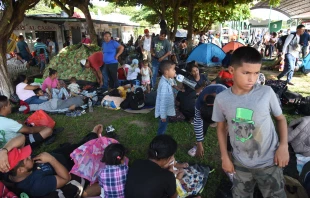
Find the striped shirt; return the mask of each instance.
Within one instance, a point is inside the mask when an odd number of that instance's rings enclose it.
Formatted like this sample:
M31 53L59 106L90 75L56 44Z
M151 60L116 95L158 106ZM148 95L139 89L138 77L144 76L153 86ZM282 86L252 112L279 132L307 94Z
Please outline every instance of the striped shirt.
M213 84L208 86L200 93L196 102L195 108L194 127L194 129L196 137L197 142L200 142L204 140L204 123L201 117L200 109L204 102L205 102L204 99L206 95L215 94L217 94L227 89L224 85L218 84ZM207 129L206 126L205 129Z
M124 198L125 196L125 186L128 170L128 166L126 165L106 165L105 168L101 169L98 174L99 178L98 177L100 187L103 189L104 193L104 197L109 198Z
M47 47L44 43L40 42L36 42L34 45L34 49L35 49L37 55L41 54L40 53L40 49L43 48L44 49L45 57L48 58Z
M169 79L167 79L163 76L162 76L158 86L156 102L155 109L155 118L161 117L159 118L164 119L166 119L168 115L169 116L175 116L176 114L175 112L174 95L171 84L170 85Z

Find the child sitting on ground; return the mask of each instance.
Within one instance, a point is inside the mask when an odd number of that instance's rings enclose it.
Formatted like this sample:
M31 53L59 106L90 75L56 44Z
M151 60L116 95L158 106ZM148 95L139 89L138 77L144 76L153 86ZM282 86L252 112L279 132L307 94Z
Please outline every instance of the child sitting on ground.
M190 192L190 188L189 190L186 185L184 179L183 181L184 172L184 168L188 168L189 166L189 164L187 163L178 163L178 162L174 160L171 164L170 162L169 168L169 172L170 170L174 174L176 178L184 188L187 192Z
M38 88L34 90L33 91L39 99L44 100L48 100L48 96L46 96L41 88Z
M147 92L148 93L150 93L150 85L152 73L151 69L149 68L148 61L146 60L144 61L143 62L143 67L141 68L141 72L140 72L142 76L142 84L145 88L146 86Z
M80 92L80 88L78 84L76 83L77 79L74 77L73 76L70 80L70 84L71 83L67 88L70 90L71 96L77 96Z
M218 83L222 84L229 88L230 87L233 85L233 80L232 67L230 66L225 70L220 71L217 77L217 79Z
M137 59L133 59L132 62L132 63L129 68L128 70L127 81L130 81L131 84L136 84L136 82L138 75L140 72L139 65L139 61Z
M128 166L124 164L124 160L126 151L123 145L116 143L112 143L114 144L111 144L105 148L104 155L102 161L103 162L105 163L105 167L99 171L98 176L99 184L101 188L101 197L111 197L124 198L125 196L125 186L128 170Z

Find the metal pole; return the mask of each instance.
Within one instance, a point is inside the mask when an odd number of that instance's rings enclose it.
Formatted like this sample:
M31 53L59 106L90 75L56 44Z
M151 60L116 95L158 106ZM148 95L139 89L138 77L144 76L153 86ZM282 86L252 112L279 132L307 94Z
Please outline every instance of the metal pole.
M239 41L240 40L241 30L241 26L242 14L240 14L239 24L238 31L238 38L235 40Z
M222 23L220 23L220 32L219 43L221 43L222 37Z
M271 16L272 6L271 4L270 9L269 17L268 28L268 29L270 33L270 28Z

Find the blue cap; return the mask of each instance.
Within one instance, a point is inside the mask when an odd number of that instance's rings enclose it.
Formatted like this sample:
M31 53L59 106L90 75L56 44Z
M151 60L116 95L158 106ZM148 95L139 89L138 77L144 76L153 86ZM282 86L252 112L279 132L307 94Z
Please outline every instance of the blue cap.
M132 62L132 64L137 64L138 66L139 62L137 59L133 59Z

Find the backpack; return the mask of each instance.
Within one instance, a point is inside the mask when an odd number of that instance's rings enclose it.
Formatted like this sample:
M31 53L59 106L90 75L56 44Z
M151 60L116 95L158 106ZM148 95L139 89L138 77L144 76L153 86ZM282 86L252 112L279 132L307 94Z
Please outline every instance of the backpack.
M295 102L296 113L299 114L299 113L303 114L307 116L310 116L310 96L306 97L303 97L299 100Z
M132 110L138 110L142 109L145 105L144 101L145 99L144 93L142 88L140 87L138 87L135 91L133 95L131 95L132 98L131 99L129 105Z
M278 39L277 46L278 49L283 50L283 48L285 41L288 36L289 35L286 35L282 36ZM293 37L292 41L295 39L296 35L296 33L293 33L294 37Z

